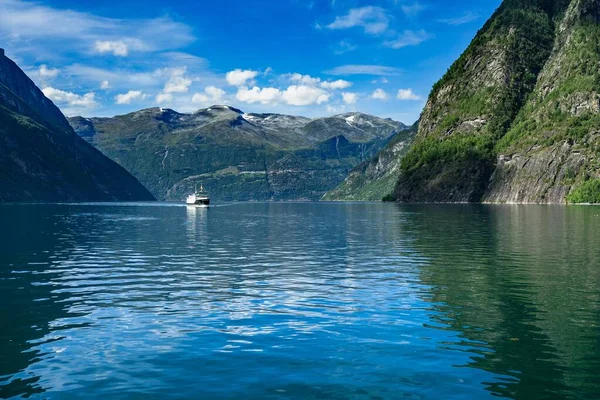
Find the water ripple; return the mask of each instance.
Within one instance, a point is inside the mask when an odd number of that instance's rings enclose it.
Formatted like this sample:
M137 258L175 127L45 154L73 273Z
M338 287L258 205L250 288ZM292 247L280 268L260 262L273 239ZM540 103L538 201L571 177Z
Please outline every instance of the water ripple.
M15 229L2 240L0 283L1 294L0 397L22 396L65 397L121 397L123 392L136 396L198 398L418 398L592 398L600 393L594 378L600 367L600 254L595 242L600 233L600 219L590 219L591 208L541 207L403 206L376 204L275 204L241 204L207 209L140 204L38 205L0 207L0 217Z

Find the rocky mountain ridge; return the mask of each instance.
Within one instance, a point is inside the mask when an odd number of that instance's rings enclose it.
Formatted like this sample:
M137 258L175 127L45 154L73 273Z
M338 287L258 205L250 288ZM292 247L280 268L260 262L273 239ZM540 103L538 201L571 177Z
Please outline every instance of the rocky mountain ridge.
M232 106L217 105L188 114L164 108L152 108L110 118L93 118L73 117L68 120L78 134L124 167L146 185L158 199L179 200L201 182L216 200L317 200L340 183L352 168L376 154L396 133L408 128L401 123L356 112L324 118L309 118L277 114L246 113Z

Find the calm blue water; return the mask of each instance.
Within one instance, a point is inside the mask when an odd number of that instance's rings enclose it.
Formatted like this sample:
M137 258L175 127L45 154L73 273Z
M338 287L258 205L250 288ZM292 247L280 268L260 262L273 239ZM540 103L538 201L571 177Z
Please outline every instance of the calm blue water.
M349 204L303 203L240 204L201 209L159 204L0 205L0 396L59 399L82 398L305 399L480 399L498 397L517 399L600 399L600 207L498 206L402 206L390 204Z

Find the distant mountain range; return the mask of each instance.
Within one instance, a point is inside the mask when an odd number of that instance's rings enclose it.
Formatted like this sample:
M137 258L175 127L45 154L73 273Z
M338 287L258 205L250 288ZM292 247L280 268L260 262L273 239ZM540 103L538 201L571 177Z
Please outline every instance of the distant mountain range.
M18 66L4 54L4 50L0 49L0 201L101 201L124 200L154 200L153 196L131 175L127 171L77 136L59 109L50 101L43 94Z
M160 200L180 200L201 183L217 200L317 200L344 180L352 168L372 157L396 135L409 129L402 123L357 112L316 119L287 115L245 113L231 106L217 105L189 114L179 113L170 109L152 108L110 118L69 117L69 123L79 135L138 178Z

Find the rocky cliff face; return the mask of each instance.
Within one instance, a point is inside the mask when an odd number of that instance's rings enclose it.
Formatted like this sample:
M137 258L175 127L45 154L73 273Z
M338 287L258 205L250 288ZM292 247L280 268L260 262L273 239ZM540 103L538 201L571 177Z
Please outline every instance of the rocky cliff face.
M351 170L347 178L336 188L325 195L322 200L329 201L379 201L393 194L396 183L400 174L402 157L408 150L414 139L418 125L418 123L408 130L404 130L396 134L384 148L372 158L360 164Z
M201 183L210 191L211 197L221 200L280 200L301 199L318 200L329 190L337 186L357 164L370 158L388 142L392 136L406 127L401 123L360 113L350 113L327 118L312 119L278 114L248 114L229 106L214 106L189 114L182 114L169 109L153 108L111 118L71 118L70 123L78 134L124 167L146 185L158 199L179 200Z
M402 170L395 194L400 202L489 202L560 203L579 185L598 175L592 154L597 151L598 115L598 66L600 51L598 47L598 0L505 0L477 35L469 47L434 87L422 115L418 134L415 143L402 162Z
M153 200L152 195L132 176L121 167L103 155L75 134L60 110L50 101L43 94L18 66L0 51L0 201L100 201L123 200Z
M493 175L489 188L482 199L488 202L547 203L564 203L571 191L575 191L588 181L600 178L600 161L597 157L600 149L600 28L600 2L596 0L575 0L570 3L561 21L557 25L553 50L538 78L536 87L505 137L498 144L497 168Z

